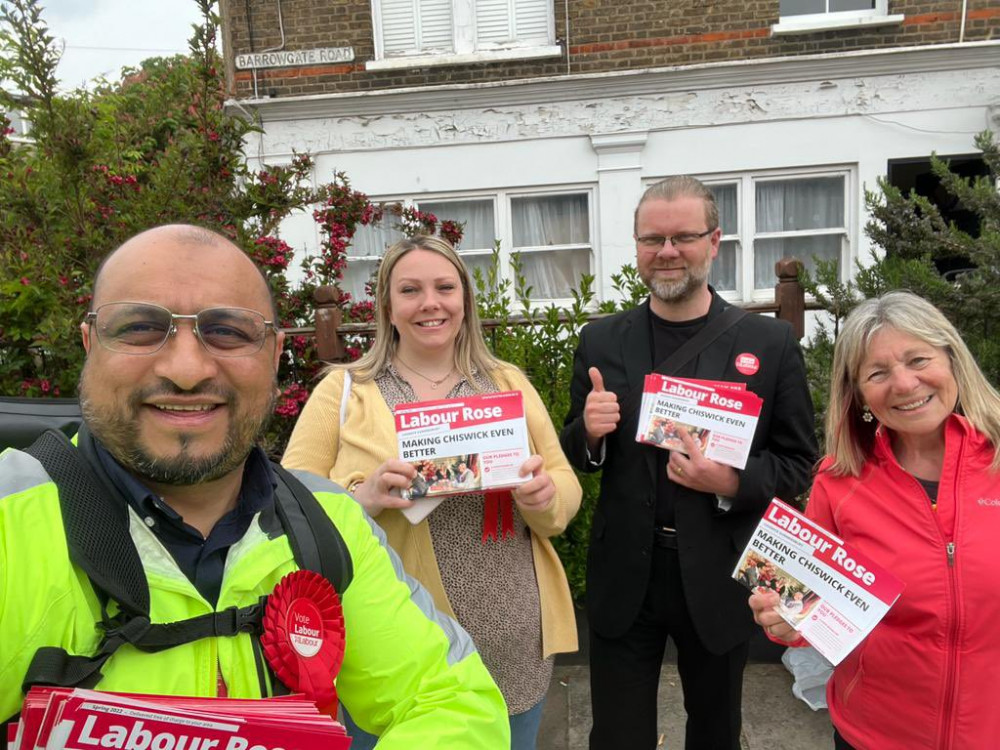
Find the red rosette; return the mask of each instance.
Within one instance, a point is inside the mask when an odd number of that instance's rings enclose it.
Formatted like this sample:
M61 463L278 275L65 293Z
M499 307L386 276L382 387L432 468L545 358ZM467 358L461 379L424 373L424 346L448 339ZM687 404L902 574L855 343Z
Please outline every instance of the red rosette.
M265 657L279 680L289 689L303 694L318 705L321 710L335 717L337 709L337 694L333 683L343 661L345 642L345 627L340 599L332 584L321 575L312 571L298 570L284 576L269 596L262 621L263 631L260 640Z

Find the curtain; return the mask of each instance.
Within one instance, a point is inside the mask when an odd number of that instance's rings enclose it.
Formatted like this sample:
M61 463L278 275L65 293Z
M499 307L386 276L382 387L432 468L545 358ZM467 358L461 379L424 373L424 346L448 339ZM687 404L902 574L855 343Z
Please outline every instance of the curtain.
M512 230L514 251L531 248L542 248L557 245L574 245L589 244L589 203L587 193L551 196L528 196L511 199ZM566 298L570 296L570 290L579 286L580 275L591 271L590 248L566 248L543 252L524 252L521 256L523 273L534 297L546 299Z
M718 254L713 263L709 281L717 291L734 291L738 289L739 260L738 255L740 251L739 241L735 239L723 239L720 243ZM719 223L724 237L738 235L739 230L738 215L738 199L737 184L710 185L715 198L719 214Z
M528 286L532 287L532 299L553 299L570 298L572 289L578 288L581 275L590 272L590 261L591 251L587 249L563 249L552 251L539 251L525 252L521 254L522 272L526 279Z
M389 217L381 222L366 226L358 225L347 251L348 262L340 285L342 290L350 293L355 301L366 299L365 285L377 268L377 261L384 253L387 247L404 238L403 234L392 226L395 217Z
M737 256L739 249L739 244L737 240L722 240L720 245L717 257L713 262L709 280L712 286L718 291L736 291L738 269Z
M493 199L478 199L476 200L448 201L420 201L419 206L420 211L433 213L439 220L449 220L464 223L463 238L461 245L461 250L492 250L496 237Z
M804 262L808 270L815 270L815 257L827 260L840 258L845 234L845 212L844 176L772 181L758 181L755 188L756 202L756 233L798 232L814 229L844 229L841 233L790 237L759 238L754 240L755 288L772 288L775 282L774 266L779 259L794 255Z
M589 222L588 197L585 193L554 196L530 196L511 199L513 238L513 244L515 248L589 243Z
M354 301L369 299L365 289L365 285L376 271L378 265L376 260L349 260L348 264L344 271L343 278L339 285L342 291L350 293Z
M381 257L387 247L404 238L404 234L392 226L396 217L389 217L381 222L365 226L359 224L346 254L351 258L362 258Z

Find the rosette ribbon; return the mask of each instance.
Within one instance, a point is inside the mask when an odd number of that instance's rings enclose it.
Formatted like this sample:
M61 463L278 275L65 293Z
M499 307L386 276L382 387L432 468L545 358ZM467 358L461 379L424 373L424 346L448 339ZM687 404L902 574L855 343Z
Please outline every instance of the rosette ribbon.
M285 575L268 597L262 622L263 630L260 641L266 659L278 679L290 690L301 693L314 702L325 713L336 717L338 700L334 682L343 661L345 642L345 628L341 602L332 584L323 576L313 571L299 570Z
M498 515L500 520L501 532L500 541L514 535L513 506L513 499L511 491L507 490L486 491L484 506L482 537L483 544L492 539L497 540Z

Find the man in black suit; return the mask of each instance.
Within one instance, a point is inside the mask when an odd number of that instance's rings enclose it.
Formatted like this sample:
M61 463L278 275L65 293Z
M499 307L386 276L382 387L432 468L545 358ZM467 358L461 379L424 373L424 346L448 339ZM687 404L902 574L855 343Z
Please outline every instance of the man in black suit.
M570 461L583 472L603 469L600 497L593 518L587 582L593 716L590 747L637 750L655 747L657 689L667 635L675 641L687 716L685 748L739 749L742 679L753 624L745 589L730 577L738 556L772 496L791 500L807 489L817 450L812 406L801 352L788 323L760 315L746 314L671 376L742 382L764 400L747 467L740 470L706 459L689 434L682 435L688 454L636 443L638 409L623 414L624 395L643 386L643 377L729 307L706 282L722 236L714 196L701 182L687 176L660 181L645 192L635 212L637 268L651 296L635 309L591 323L583 329L575 358L570 408L560 439Z

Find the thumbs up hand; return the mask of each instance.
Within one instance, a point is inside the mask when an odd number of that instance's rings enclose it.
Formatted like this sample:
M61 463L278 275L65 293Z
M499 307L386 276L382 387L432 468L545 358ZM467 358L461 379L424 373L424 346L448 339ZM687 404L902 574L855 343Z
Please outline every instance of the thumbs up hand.
M591 367L588 372L592 385L592 390L588 393L585 403L583 417L588 444L593 452L598 447L602 438L615 430L620 419L620 409L616 394L605 390L603 376L596 367Z

